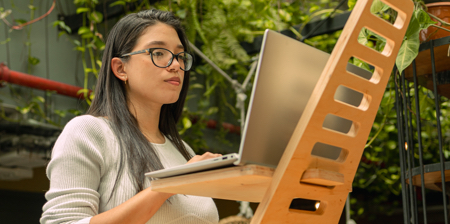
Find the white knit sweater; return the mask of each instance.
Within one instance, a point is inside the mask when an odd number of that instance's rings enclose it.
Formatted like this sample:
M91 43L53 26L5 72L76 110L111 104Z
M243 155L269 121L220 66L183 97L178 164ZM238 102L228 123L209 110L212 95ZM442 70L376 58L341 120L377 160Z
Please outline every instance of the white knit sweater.
M135 195L135 191L132 182L129 178L127 164L122 169L123 175L114 190L113 198L108 202L118 171L119 148L118 143L106 119L85 115L72 119L66 126L56 142L52 152L52 157L47 169L47 175L50 180L50 188L46 195L47 202L43 207L43 213L40 221L47 224L54 223L67 223L88 224L93 216L118 206ZM175 195L170 198L170 202L166 201L146 224L205 224L218 223L218 214L216 206L211 198L182 195ZM186 163L184 158L166 137L165 144L153 144L165 168ZM150 187L150 181L146 178L145 187ZM186 145L187 149L194 154L191 148Z

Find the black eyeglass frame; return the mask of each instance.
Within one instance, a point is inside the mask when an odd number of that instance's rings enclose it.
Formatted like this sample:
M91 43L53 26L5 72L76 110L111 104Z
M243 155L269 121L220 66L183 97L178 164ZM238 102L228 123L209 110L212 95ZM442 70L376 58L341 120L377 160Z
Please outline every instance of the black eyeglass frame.
M160 68L165 68L169 67L172 63L174 58L176 58L177 61L179 61L178 56L179 58L179 55L184 53L184 54L188 55L192 58L192 62L189 69L186 70L180 67L180 69L184 71L188 71L192 68L193 60L193 56L189 53L184 51L176 54L173 54L170 50L163 48L149 48L147 49L146 49L129 53L121 55L120 57L122 58L128 56L145 53L149 55L150 55L152 61L154 65ZM157 49L165 50L172 54L172 57L169 62L167 66L160 66L155 63L153 59L153 55L152 54L154 50L159 50Z

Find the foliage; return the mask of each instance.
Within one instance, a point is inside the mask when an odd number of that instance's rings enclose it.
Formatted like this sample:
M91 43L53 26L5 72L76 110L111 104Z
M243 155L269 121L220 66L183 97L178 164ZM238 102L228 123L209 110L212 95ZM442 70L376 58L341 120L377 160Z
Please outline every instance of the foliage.
M364 153L354 181L353 186L377 195L377 197L371 197L369 201L363 198L351 201L353 207L366 208L365 211L360 209L351 213L374 219L378 213L392 214L394 208L400 205L401 197L400 166L397 127L397 116L395 108L395 86L400 88L401 84L393 80L395 76L399 77L403 70L411 64L418 54L420 42L418 33L423 29L434 26L434 22L424 9L424 4L420 1L415 1L415 9L397 58L396 63L398 71L392 75L379 109ZM407 82L406 86L408 90L399 96L404 100L417 94L420 98L420 110L422 126L421 135L424 147L423 154L424 164L431 164L439 161L437 154L438 145L437 136L437 130L435 126L436 118L434 103L434 94L429 90L423 87L418 87L418 93L414 93L413 83ZM363 29L358 39L359 42L380 52L385 48L386 40L377 34L367 29ZM393 25L397 13L379 0L375 0L370 11ZM440 98L442 117L447 117L449 112L448 107L448 99ZM415 149L413 159L417 165L419 160L417 137L413 137L414 145L409 147L411 151ZM415 101L407 109L411 111L413 127L416 127ZM449 159L450 150L448 146L449 140L447 137L444 141L444 156ZM360 61L352 62L362 68L371 69L367 63ZM442 130L449 130L447 120L442 119ZM349 8L353 7L356 1L349 1ZM385 206L370 206L374 203ZM447 131L444 136L448 135Z
M0 117L5 120L13 122L20 122L33 120L50 124L59 127L63 126L61 118L65 117L67 113L75 114L79 114L79 111L75 110L60 111L56 110L52 111L49 109L50 105L50 99L54 92L46 91L43 96L37 94L30 88L22 88L7 83L5 84L1 83L9 88L10 95L4 97L9 97L17 103L16 109L22 116L17 120L6 117L4 108L1 108ZM2 19L4 23L0 23L10 27L9 32L19 32L25 36L24 46L26 47L26 57L27 59L24 64L28 74L33 74L36 66L40 64L41 60L32 53L32 39L31 32L33 28L33 24L32 23L22 28L14 28L14 24L21 25L33 20L35 17L35 13L38 8L35 4L33 0L29 0L28 7L24 10L18 7L11 1L12 9L6 9L0 6L0 19ZM17 18L13 20L13 10L17 11L21 11L29 15L28 19ZM58 25L70 32L70 28L69 28L59 21L56 25ZM6 40L0 41L0 45L4 45L10 42L12 38L7 38ZM10 17L12 21L12 25L7 21Z

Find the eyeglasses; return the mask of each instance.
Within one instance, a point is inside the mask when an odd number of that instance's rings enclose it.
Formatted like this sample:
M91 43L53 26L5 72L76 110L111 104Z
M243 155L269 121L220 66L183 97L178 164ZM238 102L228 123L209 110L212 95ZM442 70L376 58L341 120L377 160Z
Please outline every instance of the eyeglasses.
M119 57L124 57L133 55L138 54L145 53L150 55L152 60L153 64L158 67L163 68L169 67L172 63L174 58L176 58L176 59L180 65L180 69L184 71L188 71L191 69L193 62L193 56L190 54L186 52L181 52L177 54L174 54L170 51L166 49L162 48L148 48L150 49L146 49L129 53L125 54Z

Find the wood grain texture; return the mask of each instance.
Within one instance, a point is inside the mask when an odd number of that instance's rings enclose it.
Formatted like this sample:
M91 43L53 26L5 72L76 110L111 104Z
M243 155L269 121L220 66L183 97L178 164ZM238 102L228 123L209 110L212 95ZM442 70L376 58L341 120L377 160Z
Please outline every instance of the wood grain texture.
M157 191L190 195L204 196L222 199L255 202L260 202L271 182L274 169L262 166L254 165L248 165L244 166L232 167L179 176L155 180L151 182L151 189Z
M307 169L303 174L300 181L301 183L305 183L319 185L329 187L333 187L335 186L344 184L344 175L340 173L332 171L319 169Z

